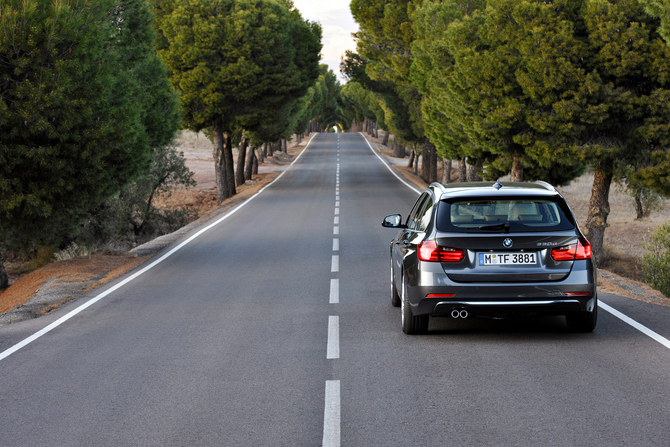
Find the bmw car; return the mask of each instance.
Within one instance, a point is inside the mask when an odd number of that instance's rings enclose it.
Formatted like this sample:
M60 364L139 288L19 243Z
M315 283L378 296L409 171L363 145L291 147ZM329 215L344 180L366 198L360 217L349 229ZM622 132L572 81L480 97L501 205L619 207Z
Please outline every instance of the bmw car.
M578 332L592 332L597 321L596 269L589 242L581 231L572 212L564 198L554 187L545 182L512 182L501 184L498 180L495 184L483 182L443 184L433 183L420 195L404 222L401 214L386 215L381 226L398 229L398 233L390 247L391 303L401 309L402 330L409 335L427 332L430 317L468 318L478 317L501 318L540 315L564 315L569 329Z

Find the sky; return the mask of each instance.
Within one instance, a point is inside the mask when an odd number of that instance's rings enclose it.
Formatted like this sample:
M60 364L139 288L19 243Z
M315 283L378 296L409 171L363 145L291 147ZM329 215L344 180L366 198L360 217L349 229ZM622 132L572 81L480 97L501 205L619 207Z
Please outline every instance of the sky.
M336 73L341 83L346 82L339 72L340 57L346 49L355 50L355 42L351 36L352 32L358 31L358 25L352 17L349 6L350 0L293 0L294 5L301 13L304 19L321 23L323 30L323 36L322 63L328 64L331 70Z

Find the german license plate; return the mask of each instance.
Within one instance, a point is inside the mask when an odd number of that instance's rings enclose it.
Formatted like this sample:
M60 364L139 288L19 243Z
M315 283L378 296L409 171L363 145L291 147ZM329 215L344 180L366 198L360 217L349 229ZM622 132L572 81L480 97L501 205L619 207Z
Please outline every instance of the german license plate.
M524 265L537 264L536 257L536 253L479 253L479 266L498 265Z

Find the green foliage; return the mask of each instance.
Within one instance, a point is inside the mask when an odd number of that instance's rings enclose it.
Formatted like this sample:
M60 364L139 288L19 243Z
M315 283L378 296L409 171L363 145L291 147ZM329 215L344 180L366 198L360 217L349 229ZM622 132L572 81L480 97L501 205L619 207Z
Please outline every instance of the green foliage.
M659 28L659 32L668 43L670 43L670 4L665 0L639 0L640 4L644 6L646 12L651 16L658 17L661 21Z
M164 1L157 4L157 24L161 34L161 56L167 64L173 84L180 92L185 126L196 131L211 126L215 117L222 116L225 132L240 127L250 130L268 120L274 119L288 103L294 101L305 94L318 75L321 29L319 25L304 21L289 1L263 0L187 0L182 2Z
M412 45L415 35L410 15L414 8L413 2L406 0L352 0L350 7L354 19L359 23L360 31L353 35L357 40L357 54L349 53L342 62L343 67L350 76L366 88L382 96L385 126L402 140L408 142L421 142L424 137L423 118L421 108L422 96L410 79L410 68L413 59ZM365 76L360 72L363 65L365 66Z
M179 126L176 98L165 78L165 71L152 46L139 44L134 39L152 39L151 15L146 2L138 0L119 1L109 0L82 3L74 0L56 2L44 0L0 0L0 147L0 247L13 250L31 250L40 245L58 245L63 239L77 232L83 217L102 199L115 193L149 164L152 145L169 141Z
M649 239L645 246L648 253L644 254L642 259L644 272L644 278L651 286L665 295L670 297L670 223L667 222L650 232Z

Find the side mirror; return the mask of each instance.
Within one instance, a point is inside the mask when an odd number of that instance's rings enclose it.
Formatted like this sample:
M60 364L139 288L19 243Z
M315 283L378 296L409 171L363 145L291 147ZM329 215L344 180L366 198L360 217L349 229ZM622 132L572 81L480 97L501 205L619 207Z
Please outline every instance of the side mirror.
M393 228L407 228L401 223L402 221L402 216L399 214L392 214L394 215L389 215L385 217L382 223L383 228L384 227Z

